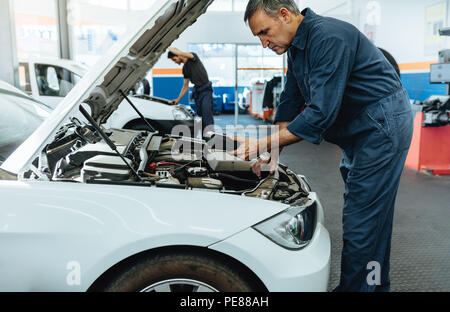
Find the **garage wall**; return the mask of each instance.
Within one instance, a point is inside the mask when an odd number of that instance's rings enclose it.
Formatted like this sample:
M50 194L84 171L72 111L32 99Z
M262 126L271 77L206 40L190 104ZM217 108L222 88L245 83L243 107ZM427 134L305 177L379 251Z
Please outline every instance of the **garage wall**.
M425 43L425 12L427 7L431 5L444 2L447 3L447 26L450 13L449 0L400 0L396 1L388 0L380 0L376 1L370 0L303 0L301 2L303 7L310 7L318 13L323 15L335 17L350 22L364 32L367 18L370 13L368 6L369 2L378 2L380 6L379 24L376 28L376 33L374 41L377 46L383 47L390 51L398 61L400 63L405 63L429 61L433 61L437 60L438 49L431 55L426 55L424 47ZM450 48L450 40L446 40L447 47Z
M443 2L447 3L446 22L445 26L449 25L450 8L449 1L435 0L402 0L398 1L384 0L377 0L380 5L379 25L371 28L375 32L373 40L376 45L385 49L391 53L400 65L403 83L412 99L423 101L432 94L446 94L446 85L429 84L429 67L431 63L437 62L439 47L425 53L426 7ZM341 5L333 8L331 4L325 5L326 1L317 6L318 1L308 0L303 2L313 8L317 7L318 12L326 15L336 17L350 22L367 34L366 21L369 13L368 5L371 0L353 0L343 1ZM450 48L450 38L444 38L444 44L442 48Z
M449 11L450 13L449 1L435 0L420 0L398 1L381 0L381 22L375 42L378 46L383 47L390 51L394 56L400 65L402 76L402 81L411 99L422 101L434 94L446 94L446 86L438 84L429 84L429 70L430 64L438 61L438 53L440 49L450 48L450 42L449 38L444 38L444 45L440 48L437 47L430 50L426 51L425 47L426 13L426 8L432 5L444 2L447 4L446 20L444 26L449 25ZM359 8L360 12L365 8L368 2L367 0L355 0L354 3L355 8ZM363 22L363 14L360 14L360 26Z
M378 46L387 47L400 63L405 63L429 61L437 61L438 48L429 55L425 55L425 38L426 20L425 13L428 6L443 2L447 3L447 25L448 23L448 13L450 9L448 5L448 1L436 0L415 0L401 1L379 0L381 7L380 26L378 26L378 31L375 42ZM359 14L358 27L362 30L367 14L366 6L369 0L353 0L353 10L357 18Z

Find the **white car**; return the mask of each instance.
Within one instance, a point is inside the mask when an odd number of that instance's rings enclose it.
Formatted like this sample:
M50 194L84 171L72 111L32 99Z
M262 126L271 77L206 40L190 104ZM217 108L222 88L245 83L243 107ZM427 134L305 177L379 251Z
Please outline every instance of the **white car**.
M212 0L171 1L158 2L148 20L89 72L43 123L0 167L0 291L193 291L327 291L330 266L330 236L324 225L323 209L316 194L310 190L305 178L280 165L273 175L266 175L260 180L250 170L251 163L229 156L222 150L200 140L181 136L161 135L156 132L106 128L106 120L123 102L123 97L157 61L175 39L205 11ZM80 111L89 123L74 119L68 124L66 119Z
M19 60L19 88L34 98L42 102L47 104L54 109L60 104L64 97L68 95L73 88L89 70L87 66L81 63L71 60L51 58L30 58ZM184 105L178 105L172 106L168 100L151 96L147 94L138 94L129 97L131 101L139 110L144 116L152 128L164 134L170 134L173 128L177 125L184 125L190 128L193 136L195 136L194 129L195 119L191 108ZM143 130L149 129L148 125L139 118L134 109L124 99L124 104L117 109L109 119L107 125L116 128ZM143 81L145 79L141 79L137 85Z

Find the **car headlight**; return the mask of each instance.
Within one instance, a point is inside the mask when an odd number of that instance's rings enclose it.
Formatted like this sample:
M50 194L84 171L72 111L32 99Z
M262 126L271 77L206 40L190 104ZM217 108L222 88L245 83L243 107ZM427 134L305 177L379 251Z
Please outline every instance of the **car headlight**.
M298 202L283 212L254 226L253 228L277 244L284 248L292 250L298 250L307 246L311 240L314 234L316 224L317 206L316 201L309 199Z
M307 192L311 192L312 190L311 185L307 178L306 177L301 175L297 175L299 181L303 189L307 191Z
M192 117L188 112L183 109L179 108L175 108L173 111L173 116L175 120L187 120L192 119Z

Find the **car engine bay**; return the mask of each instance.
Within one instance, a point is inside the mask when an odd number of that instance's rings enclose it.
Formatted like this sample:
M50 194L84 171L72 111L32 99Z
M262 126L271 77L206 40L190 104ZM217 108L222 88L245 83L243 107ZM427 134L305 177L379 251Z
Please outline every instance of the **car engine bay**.
M72 123L61 128L52 142L45 147L41 154L33 163L30 170L23 174L23 179L94 184L150 186L191 190L203 190L265 199L289 204L307 196L310 190L307 182L281 164L272 176L267 171L260 180L251 170L252 162L241 160L229 154L213 140L209 141L187 137L168 135L161 135L157 132L116 129L102 131L116 147L116 151L111 148L95 128L72 117Z

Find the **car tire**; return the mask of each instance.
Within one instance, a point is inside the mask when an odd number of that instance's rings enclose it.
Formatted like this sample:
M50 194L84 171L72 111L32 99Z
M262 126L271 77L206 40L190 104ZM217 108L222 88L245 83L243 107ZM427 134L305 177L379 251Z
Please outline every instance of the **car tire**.
M170 253L145 257L134 263L123 270L120 270L112 280L105 286L104 291L109 292L201 292L248 292L257 291L246 278L243 274L224 262L207 256L184 252L182 253Z

